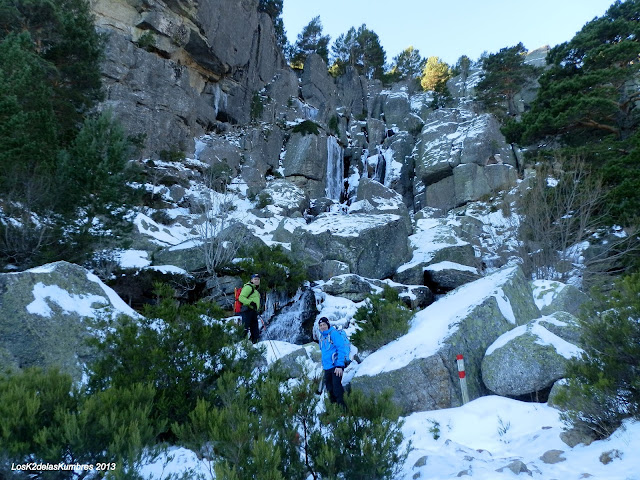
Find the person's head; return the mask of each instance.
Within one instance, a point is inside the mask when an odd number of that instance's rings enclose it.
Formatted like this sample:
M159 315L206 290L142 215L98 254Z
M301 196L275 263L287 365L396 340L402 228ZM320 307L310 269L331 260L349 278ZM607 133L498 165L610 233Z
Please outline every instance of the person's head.
M330 324L328 318L326 317L321 317L318 321L318 327L321 332L328 330L330 328Z
M258 286L260 283L260 278L259 274L256 273L251 275L250 282L256 286Z

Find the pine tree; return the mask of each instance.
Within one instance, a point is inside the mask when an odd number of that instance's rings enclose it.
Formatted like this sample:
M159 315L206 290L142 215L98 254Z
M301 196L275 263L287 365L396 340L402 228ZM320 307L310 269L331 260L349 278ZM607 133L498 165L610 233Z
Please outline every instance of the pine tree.
M111 474L118 478L133 473L141 460L143 449L153 443L158 428L149 417L154 392L150 386L136 385L119 389L109 389L89 396L84 389L74 387L70 376L54 370L44 371L37 368L30 368L23 371L0 375L0 475L12 475L10 465L14 462L24 463L30 462L95 464L97 462L114 464ZM82 478L89 475L89 471L78 475L72 472L57 472L55 477L44 476L39 478Z
M30 42L28 51L39 58L47 73L46 78L39 80L45 82L52 91L48 101L55 114L62 146L68 144L75 135L85 113L98 101L102 99L100 62L102 58L103 44L102 40L95 30L89 3L85 0L18 0L14 1L0 0L0 9L7 14L0 19L0 42L9 39L17 34L27 34Z
M433 91L433 98L430 107L435 109L447 106L450 102L452 97L447 86L447 82L453 75L451 68L443 61L437 57L433 56L428 58L424 66L420 81L423 89L429 91Z
M624 138L637 127L638 119L635 106L639 94L630 92L628 85L640 69L637 58L640 29L637 19L640 12L640 0L631 0L624 2L615 2L605 15L590 22L570 41L554 47L548 54L548 63L552 66L540 78L540 90L530 112L523 116L521 136L517 139L524 144L552 135L560 135L563 141L569 144L581 143L585 141L595 142L612 135L618 138Z
M107 129L105 122L86 120L98 101L102 99L100 63L102 59L103 40L96 31L88 0L0 0L0 176L0 192L7 202L1 213L4 220L18 211L22 220L20 228L10 221L0 221L0 249L3 263L14 261L25 267L44 260L63 259L80 262L96 239L85 230L78 233L77 213L91 214L107 211L110 200L126 198L129 191L123 174L127 152L121 131L118 136L113 121Z
M384 72L384 66L386 59L386 55L380 43L378 35L363 24L358 31L358 42L362 50L361 60L358 65L361 66L361 71L364 76L370 79L381 79Z
M515 96L526 84L534 79L539 73L537 68L524 62L526 51L524 44L520 43L516 46L502 48L498 53L489 55L482 59L483 77L476 87L477 97L487 110L497 115L501 118L517 115L517 108L514 102Z
M420 76L425 65L426 60L421 57L418 49L414 49L414 46L409 46L393 59L393 64L390 73L391 77L396 81L412 78L415 78Z
M377 397L373 398L366 397L362 392L355 390L345 396L347 415L341 406L333 404L326 404L327 411L322 421L323 427L314 433L311 440L311 448L314 453L313 464L315 471L321 474L321 478L344 478L352 480L390 480L396 477L410 450L410 445L404 450L399 450L403 440L401 429L402 423L399 419L399 410L391 400L391 392L387 390Z
M305 269L303 263L289 255L282 247L278 245L271 247L264 245L258 248L254 248L250 251L242 252L244 259L236 265L246 272L260 272L263 283L271 289L275 291L286 292L290 295L293 296L300 286L306 279Z
M422 72L421 83L422 86L425 91L442 92L446 91L446 83L451 77L452 73L449 66L437 56L433 56L428 58Z
M458 60L453 70L454 75L459 75L462 77L462 81L466 81L470 72L472 62L470 58L466 55L462 55Z
M279 375L277 371L270 370L248 380L244 380L231 373L224 373L217 383L215 404L200 399L196 407L189 415L189 421L173 426L180 443L195 451L202 457L213 463L217 478L231 479L260 478L279 480L305 480L306 469L299 452L298 434L293 411L295 403L285 384L286 378Z
M104 325L105 335L102 341L94 341L100 352L98 360L91 366L91 376L89 384L92 392L104 390L109 387L126 388L136 383L151 384L156 391L151 416L159 422L166 421L168 426L175 422L184 422L195 407L198 398L209 399L217 380L224 372L241 372L238 376L249 375L259 352L254 349L244 350L242 345L231 347L239 335L233 328L213 319L222 317L222 312L217 305L204 301L193 304L180 305L173 297L174 292L167 286L157 285L158 304L146 308L142 319L122 317L113 325Z
M640 143L638 104L640 95L634 86L640 67L637 57L640 39L640 0L616 1L604 15L589 22L569 41L551 49L547 58L549 66L539 79L540 88L530 110L522 115L522 121L509 121L503 130L508 141L524 145L559 141L568 156L578 154L598 168L610 190L608 202L613 221L627 225L635 221L640 205L640 179L637 147Z
M39 179L51 172L57 154L59 131L59 125L50 98L54 95L47 78L49 67L33 50L31 36L26 32L8 35L0 44L0 89L3 93L0 99L0 191L10 198L22 201L29 200L26 207L39 208L46 203L46 191L38 193ZM46 185L41 186L46 190Z
M345 72L346 66L351 66L355 67L358 46L357 43L357 34L355 28L351 27L346 33L338 36L332 47L333 63L330 72L332 75L337 76Z
M331 37L322 35L322 25L319 16L316 16L305 26L300 34L298 34L297 40L292 49L293 53L291 59L291 65L295 68L303 68L306 58L312 53L316 53L322 57L325 63L329 63L328 55L329 55L328 45Z
M357 31L352 26L346 34L342 34L337 38L332 47L332 52L334 56L334 62L330 70L333 75L339 75L343 73L348 65L355 67L359 74L371 79L382 79L384 74L384 66L386 59L386 54L380 43L378 35L374 32L369 30L364 23Z

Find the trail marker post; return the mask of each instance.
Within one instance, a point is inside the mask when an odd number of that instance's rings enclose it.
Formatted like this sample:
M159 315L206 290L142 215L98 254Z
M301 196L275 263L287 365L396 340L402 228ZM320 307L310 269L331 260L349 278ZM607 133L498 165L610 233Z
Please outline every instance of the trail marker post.
M461 389L462 393L462 397L463 405L469 402L469 397L466 379L466 373L465 371L463 355L460 354L456 356L459 376Z

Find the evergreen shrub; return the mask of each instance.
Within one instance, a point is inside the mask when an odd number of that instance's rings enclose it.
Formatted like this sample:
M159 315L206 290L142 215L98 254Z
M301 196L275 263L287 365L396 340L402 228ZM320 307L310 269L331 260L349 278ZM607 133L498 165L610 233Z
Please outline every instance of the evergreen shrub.
M208 168L205 172L207 179L207 183L215 192L224 193L227 187L231 182L233 173L233 169L226 163L226 158L220 162L215 164Z
M287 294L292 295L298 290L307 279L306 270L304 264L286 253L284 249L280 246L269 246L266 245L240 253L246 258L237 264L238 268L247 273L259 273L261 277L261 287L273 290L286 292Z
M345 397L347 409L327 403L323 414L320 399L314 392L318 381L307 376L298 382L289 382L287 376L273 368L245 380L229 375L223 375L217 383L216 398L213 402L200 401L185 423L173 427L180 443L210 462L218 478L233 479L257 478L279 480L305 480L309 478L392 479L398 473L410 449L400 450L403 439L398 409L390 400L390 391L377 398L368 398L358 391Z
M401 451L403 439L401 428L403 423L399 419L400 410L391 400L391 393L388 389L378 397L369 398L359 391L355 390L345 396L347 415L342 407L336 404L326 404L327 410L322 422L322 427L312 433L310 445L313 453L313 468L324 478L343 478L353 480L390 480L396 478L411 449L410 445Z
M412 311L406 307L400 299L398 292L386 285L382 293L370 296L364 304L358 309L353 317L359 328L350 338L352 343L361 351L373 351L381 347L407 333L409 329L409 322L413 315Z
M273 203L273 200L270 194L266 192L260 192L262 193L258 194L257 199L256 208L260 209L264 208Z
M159 157L162 161L169 162L181 162L185 160L185 155L183 151L179 149L175 149L167 150L166 149L159 152Z
M0 2L0 92L0 193L10 206L19 206L27 220L20 223L11 220L13 230L7 231L9 241L0 247L8 253L2 263L15 262L20 267L28 267L43 261L66 260L79 263L84 260L105 231L115 233L124 212L113 213L113 198L121 205L130 197L126 182L133 179L125 172L128 143L122 131L108 114L91 115L96 103L103 98L100 67L103 55L103 39L95 28L89 3L85 0L17 0ZM106 228L97 235L93 227L97 217ZM46 228L34 232L32 226L35 218Z
M149 416L154 393L150 385L134 384L125 388L112 388L90 395L84 389L73 386L70 376L54 370L45 371L37 368L30 368L13 374L0 376L0 477L12 475L10 463L72 463L91 464L104 463L113 464L113 469L108 471L111 478L138 478L135 470L141 462L144 447L152 444L158 429ZM72 472L42 472L28 478L51 478L60 479L83 478L91 473L78 474Z
M257 91L253 93L250 111L250 116L252 120L259 120L262 115L264 111L264 107L261 95Z
M303 136L308 134L319 135L319 125L314 122L309 120L306 120L296 125L292 129L292 133L301 133Z
M337 135L339 134L339 123L338 116L334 115L329 119L328 126L329 131Z
M170 425L174 422L184 422L196 405L198 398L209 398L222 371L240 371L249 375L258 354L254 349L241 352L242 346L234 347L234 342L242 336L237 326L225 324L217 319L224 318L224 312L214 303L203 301L193 304L181 304L175 300L173 290L165 285L156 285L156 305L147 305L141 318L120 317L114 324L106 323L103 339L94 341L100 355L99 359L91 366L90 391L97 392L110 387L127 388L136 383L150 384L156 389L151 414L155 420Z
M562 416L567 423L577 426L586 426L599 438L607 437L627 418L640 419L640 274L636 273L617 280L607 296L593 291L594 299L585 313L580 316L580 323L583 330L582 341L583 351L582 355L569 361L567 372L568 382L554 401L566 409Z
M286 392L285 379L270 371L265 371L245 381L232 374L225 374L218 380L215 400L211 402L200 400L190 415L187 423L174 426L179 442L211 462L217 478L233 479L260 478L275 480L305 480L304 467L297 449L295 424L286 405L291 405L291 398Z

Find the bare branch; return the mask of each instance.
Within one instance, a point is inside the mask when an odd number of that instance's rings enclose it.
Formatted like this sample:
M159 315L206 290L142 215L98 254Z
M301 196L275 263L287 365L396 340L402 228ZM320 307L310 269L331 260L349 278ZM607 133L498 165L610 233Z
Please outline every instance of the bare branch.
M605 222L606 216L605 189L600 179L592 175L579 158L568 162L558 159L558 164L568 167L565 171L554 171L547 165L538 167L535 177L530 179L527 192L521 197L517 209L522 216L519 237L525 271L534 278L556 280L565 282L580 269L583 283L590 283L603 274L619 273L623 267L622 263L628 256L640 248L637 232L630 232L624 236L607 235L611 228ZM607 234L606 241L601 238Z

